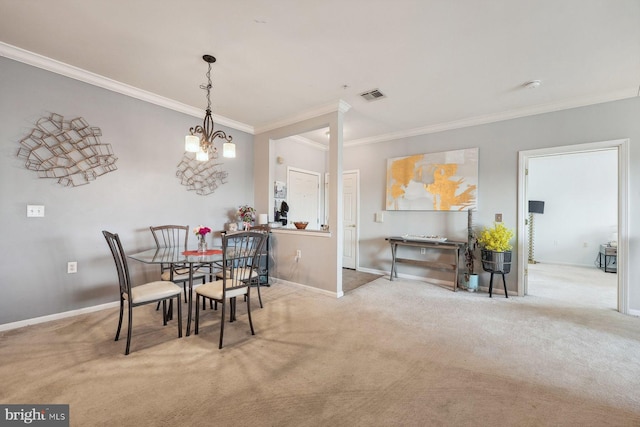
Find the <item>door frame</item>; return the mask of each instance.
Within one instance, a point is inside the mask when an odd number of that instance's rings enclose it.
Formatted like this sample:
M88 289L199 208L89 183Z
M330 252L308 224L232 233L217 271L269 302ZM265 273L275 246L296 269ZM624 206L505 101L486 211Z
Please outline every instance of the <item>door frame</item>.
M618 182L618 230L617 271L618 287L617 310L624 314L628 314L629 266L628 260L629 248L629 226L628 222L629 212L629 139L615 140L521 151L518 154L519 158L518 169L518 228L517 232L518 258L518 273L517 288L518 296L525 296L528 291L528 261L527 252L528 242L527 223L527 177L529 158L557 155L616 149L618 154L618 164L617 168Z
M359 272L359 234L360 226L359 228L360 218L360 173L358 168L353 170L349 170L343 171L343 184L344 182L344 174L355 174L356 178L356 210L355 233L355 246L354 250L355 258L355 270ZM325 173L325 181L324 185L325 189L325 223L328 223L327 219L329 203L328 195L329 173ZM342 245L344 249L344 234L343 232ZM343 264L341 268L345 268ZM344 212L344 205L343 207L343 214Z
M344 193L344 176L348 174L355 176L355 192L356 204L355 227L354 252L355 266L355 270L358 271L359 267L359 234L360 226L359 228L360 216L360 177L359 170L348 170L343 172L343 195ZM344 244L344 232L343 234L343 246ZM344 205L343 207L343 215L344 213Z

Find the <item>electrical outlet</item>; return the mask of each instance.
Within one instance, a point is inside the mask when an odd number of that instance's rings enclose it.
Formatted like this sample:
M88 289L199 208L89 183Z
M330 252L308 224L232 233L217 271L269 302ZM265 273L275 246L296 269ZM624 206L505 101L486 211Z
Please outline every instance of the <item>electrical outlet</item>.
M426 255L426 248L420 248L420 253L424 255L425 253Z
M301 257L301 250L296 250L296 258L300 259Z
M68 262L67 267L67 273L70 274L77 273L77 262Z
M495 222L502 222L502 215L501 213L497 213L496 215L495 213Z
M45 207L42 205L27 205L27 217L44 217L45 215Z

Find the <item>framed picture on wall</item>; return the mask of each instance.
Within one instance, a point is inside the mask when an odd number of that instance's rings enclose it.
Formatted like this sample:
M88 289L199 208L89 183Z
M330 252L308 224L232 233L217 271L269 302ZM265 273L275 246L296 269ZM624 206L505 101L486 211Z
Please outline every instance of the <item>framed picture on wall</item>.
M281 199L285 199L287 195L287 190L286 183L279 181L275 181L274 186L274 198Z
M472 148L436 153L421 154L387 159L386 206L386 210L416 210L459 211L477 209L478 171L478 148Z

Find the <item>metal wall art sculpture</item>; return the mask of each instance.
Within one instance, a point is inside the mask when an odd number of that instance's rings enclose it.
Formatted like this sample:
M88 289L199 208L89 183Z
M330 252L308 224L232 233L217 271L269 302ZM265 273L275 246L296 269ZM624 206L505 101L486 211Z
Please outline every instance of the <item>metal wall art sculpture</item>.
M222 163L216 163L215 157L203 162L196 159L196 153L185 152L182 160L178 165L178 170L175 175L181 180L181 184L187 187L188 191L194 191L199 195L208 195L214 192L221 184L226 184L228 173L217 168Z
M42 117L36 122L36 126L31 133L20 141L21 147L17 153L18 157L24 159L26 168L37 172L40 178L55 178L59 184L66 186L76 186L88 184L99 176L117 170L116 164L117 159L112 152L111 145L101 143L99 137L102 136L100 128L91 126L83 119L79 117L66 122L61 115L53 113L48 117Z

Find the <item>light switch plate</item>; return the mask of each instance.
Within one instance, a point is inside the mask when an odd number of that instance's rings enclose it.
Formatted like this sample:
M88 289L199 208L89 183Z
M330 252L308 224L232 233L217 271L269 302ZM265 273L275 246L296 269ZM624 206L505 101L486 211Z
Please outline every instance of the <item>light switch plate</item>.
M382 223L384 220L384 216L383 212L376 212L375 215L375 222L380 223Z
M502 215L501 213L497 213L496 215L495 213L495 222L502 222Z
M44 217L45 215L45 209L44 205L27 205L27 217Z

